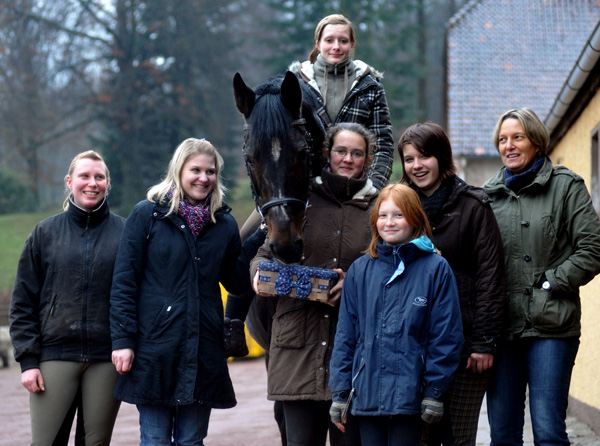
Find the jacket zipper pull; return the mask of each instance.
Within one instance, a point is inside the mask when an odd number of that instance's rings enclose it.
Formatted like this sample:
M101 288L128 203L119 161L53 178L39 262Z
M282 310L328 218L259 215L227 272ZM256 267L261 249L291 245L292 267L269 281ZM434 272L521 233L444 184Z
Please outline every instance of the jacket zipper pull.
M91 218L89 214L86 218L86 226L83 233L82 232L82 237L85 236L86 233L89 227L90 218Z

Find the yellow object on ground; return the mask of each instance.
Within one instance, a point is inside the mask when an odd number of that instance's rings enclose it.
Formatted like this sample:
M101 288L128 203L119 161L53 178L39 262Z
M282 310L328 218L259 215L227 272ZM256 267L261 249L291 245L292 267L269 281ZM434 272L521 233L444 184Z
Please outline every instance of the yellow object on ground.
M245 326L246 342L248 347L249 353L245 358L254 358L263 356L265 353L264 349L252 338L248 332L247 328ZM221 293L222 299L224 307L225 308L227 297L227 292L220 283Z

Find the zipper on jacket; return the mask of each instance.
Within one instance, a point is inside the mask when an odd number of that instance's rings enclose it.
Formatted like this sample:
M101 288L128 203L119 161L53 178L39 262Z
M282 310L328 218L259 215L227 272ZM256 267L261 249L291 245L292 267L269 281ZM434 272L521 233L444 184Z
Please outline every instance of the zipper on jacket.
M85 234L85 253L84 258L85 258L83 275L84 277L82 295L82 323L81 327L82 337L82 344L81 359L83 362L87 362L89 358L89 349L87 331L87 310L89 294L89 286L91 261L90 256L90 239L91 237L88 231L90 217L88 214Z
M181 403L178 399L175 408L175 414L173 426L173 434L174 442L175 440L174 446L178 446L178 426L179 408Z
M91 217L92 216L88 214L86 218L86 225L82 234L82 238L83 237L87 234Z

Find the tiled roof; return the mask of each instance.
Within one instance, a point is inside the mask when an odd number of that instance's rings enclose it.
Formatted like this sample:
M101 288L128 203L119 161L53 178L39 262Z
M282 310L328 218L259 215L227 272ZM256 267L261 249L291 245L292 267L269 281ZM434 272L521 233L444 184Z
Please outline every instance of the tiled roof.
M600 19L600 0L471 0L449 22L447 35L448 129L454 152L460 156L498 156L490 137L494 126L501 113L511 108L528 107L532 109L544 120L592 32Z

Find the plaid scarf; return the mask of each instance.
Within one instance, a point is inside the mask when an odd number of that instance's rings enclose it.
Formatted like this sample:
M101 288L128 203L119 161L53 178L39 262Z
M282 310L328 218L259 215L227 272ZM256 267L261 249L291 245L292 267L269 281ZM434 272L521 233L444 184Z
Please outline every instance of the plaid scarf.
M187 198L183 197L180 199L178 212L188 225L190 228L195 238L197 238L200 233L206 225L211 220L210 207L210 195L202 202L200 202L196 205L190 204ZM173 193L171 189L167 194L168 200L173 200Z

